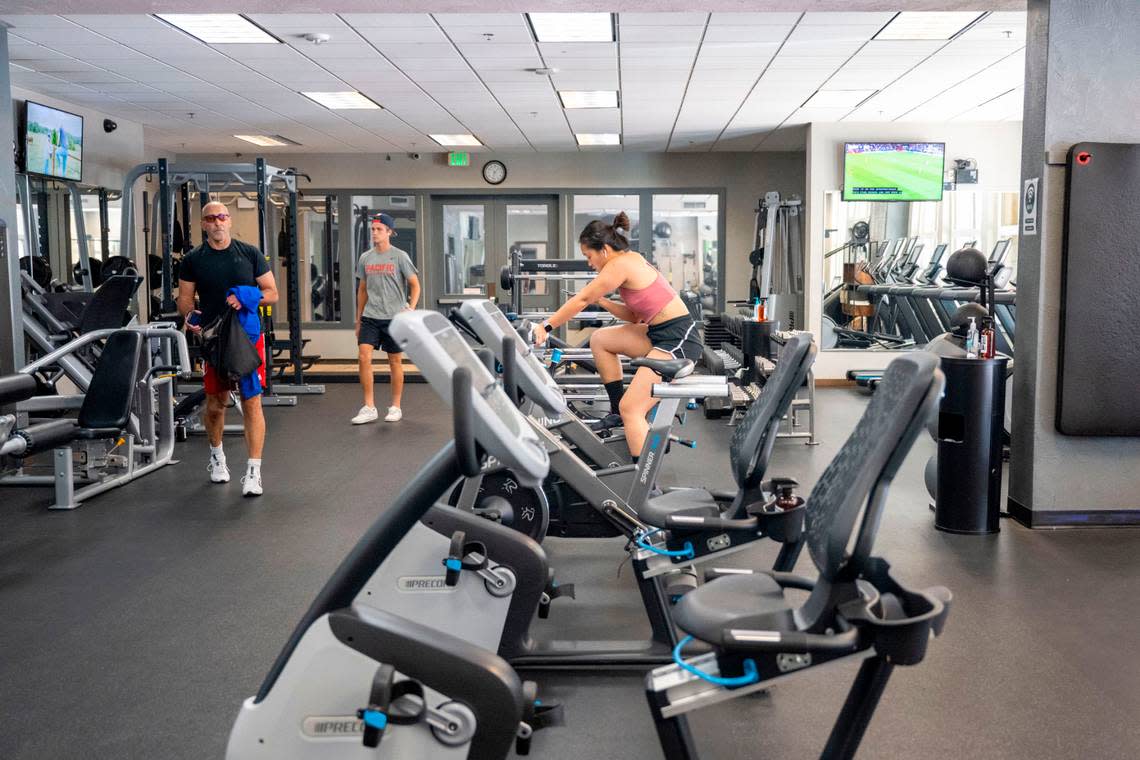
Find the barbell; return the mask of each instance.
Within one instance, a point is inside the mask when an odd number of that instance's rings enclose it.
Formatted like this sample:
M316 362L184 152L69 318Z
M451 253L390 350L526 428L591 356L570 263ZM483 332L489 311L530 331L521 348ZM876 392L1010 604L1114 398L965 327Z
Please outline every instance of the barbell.
M509 267L505 266L500 269L499 278L500 287L507 292L513 290L515 281L568 281L592 279L597 276L595 272L536 274L513 274Z

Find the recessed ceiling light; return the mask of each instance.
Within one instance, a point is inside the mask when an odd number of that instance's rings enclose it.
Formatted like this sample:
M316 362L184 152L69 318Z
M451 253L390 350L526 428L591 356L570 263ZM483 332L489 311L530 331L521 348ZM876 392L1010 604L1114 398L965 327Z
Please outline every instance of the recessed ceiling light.
M341 91L339 92L302 92L302 94L323 106L332 110L369 109L380 109L381 106L357 91Z
M470 134L431 134L428 136L442 146L448 147L453 146L481 146L482 144L476 137Z
M620 136L615 133L577 133L576 138L579 146L620 145Z
M263 147L281 147L293 145L297 146L302 144L279 135L240 135L234 135L235 138Z
M564 108L569 109L612 108L618 107L618 95L616 91L558 91Z
M900 12L875 36L875 40L947 40L952 38L983 15L977 12Z
M158 18L208 44L279 44L280 41L239 14L155 14Z
M527 16L538 42L614 42L613 13L528 13Z
M834 108L849 107L853 108L874 94L878 90L820 90L813 94L801 107L829 107Z

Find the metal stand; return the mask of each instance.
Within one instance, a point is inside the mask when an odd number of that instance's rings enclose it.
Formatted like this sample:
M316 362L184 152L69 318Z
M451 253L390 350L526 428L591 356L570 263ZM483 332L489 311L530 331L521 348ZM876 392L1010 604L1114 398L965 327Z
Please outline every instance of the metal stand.
M288 263L286 290L289 300L288 312L290 335L289 346L293 367L291 383L273 382L274 375L283 376L273 368L273 325L271 307L262 307L263 330L266 336L266 380L263 406L295 406L297 395L324 393L324 386L304 383L300 308L299 263L296 229L297 197L296 170L271 167L261 157L254 164L208 164L181 166L162 159L153 164L140 164L128 173L124 183L123 198L130 198L135 182L144 175L159 174L159 197L157 203L162 245L162 305L164 311L173 311L173 279L171 253L174 189L192 182L198 188L200 205L205 206L208 193L255 188L257 197L258 221L258 241L263 254L268 250L267 201L269 193L276 189L283 190L288 196L288 226L291 242L288 250L282 254ZM121 245L125 255L134 249L134 216L132 204L124 202L121 226ZM189 195L183 193L183 216L189 219Z
M868 659L863 662L821 756L830 760L847 760L854 757L894 668L885 658L876 656Z

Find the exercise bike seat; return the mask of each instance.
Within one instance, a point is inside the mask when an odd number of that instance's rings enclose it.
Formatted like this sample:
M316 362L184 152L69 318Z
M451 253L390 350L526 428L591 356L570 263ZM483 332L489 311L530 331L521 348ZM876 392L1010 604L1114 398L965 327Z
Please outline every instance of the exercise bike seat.
M668 517L675 515L710 517L720 516L722 508L712 493L704 488L679 488L669 490L658 496L647 499L638 512L638 516L644 522L654 527L666 529Z
M686 377L694 371L696 365L692 361L684 358L676 359L656 359L647 357L635 359L630 363L633 368L648 367L662 377L663 381L668 382L677 379Z
M763 572L727 575L708 582L682 596L673 608L673 621L684 631L703 641L721 645L724 632L730 629L750 629L772 631L795 631L796 627L790 605L780 584L771 576Z

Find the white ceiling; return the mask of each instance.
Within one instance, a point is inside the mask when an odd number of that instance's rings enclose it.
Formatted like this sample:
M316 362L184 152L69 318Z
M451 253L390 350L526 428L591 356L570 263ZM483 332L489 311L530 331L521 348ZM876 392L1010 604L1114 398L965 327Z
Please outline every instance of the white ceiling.
M233 134L280 134L303 147L257 149L262 152L443 151L427 135L471 132L493 151L578 151L574 133L619 132L622 146L581 150L674 151L742 151L802 149L803 123L847 121L996 121L1021 119L1026 13L992 12L952 41L876 41L871 38L895 16L890 12L620 13L617 43L536 43L523 13L247 14L285 45L205 44L148 15L7 15L12 85L145 124L147 147L182 152L226 152L251 149ZM316 90L359 90L383 106L383 110L329 111L298 93ZM619 109L563 110L556 90L621 90ZM330 42L316 46L302 37L318 31L332 36ZM558 69L548 77L527 71L540 66Z

